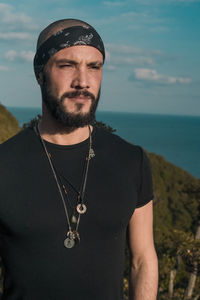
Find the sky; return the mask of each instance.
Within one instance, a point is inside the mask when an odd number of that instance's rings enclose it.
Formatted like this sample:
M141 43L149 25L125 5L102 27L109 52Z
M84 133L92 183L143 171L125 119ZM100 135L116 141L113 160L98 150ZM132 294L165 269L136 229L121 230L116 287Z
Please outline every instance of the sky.
M122 1L66 0L19 0L7 0L0 3L0 103L6 106L25 107L41 107L40 89L35 79L32 64L38 35L42 29L52 22L65 18L75 18L83 20L91 24L100 34L105 44L106 52L106 61L104 65L101 99L98 110L109 111L200 116L200 0L126 0Z

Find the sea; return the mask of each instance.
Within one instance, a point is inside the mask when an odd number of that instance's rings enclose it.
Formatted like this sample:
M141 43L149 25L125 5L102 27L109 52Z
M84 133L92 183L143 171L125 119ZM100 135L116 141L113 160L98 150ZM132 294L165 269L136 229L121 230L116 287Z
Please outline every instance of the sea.
M115 129L116 129L116 134L130 142L141 146L149 152L152 152L163 156L168 161L184 169L194 176L200 179L200 117L196 116L181 116L169 115L147 114L133 113L111 112L99 111L96 115L97 121L101 121ZM13 107L6 107L16 118L21 126L26 123L39 114L41 114L41 108Z

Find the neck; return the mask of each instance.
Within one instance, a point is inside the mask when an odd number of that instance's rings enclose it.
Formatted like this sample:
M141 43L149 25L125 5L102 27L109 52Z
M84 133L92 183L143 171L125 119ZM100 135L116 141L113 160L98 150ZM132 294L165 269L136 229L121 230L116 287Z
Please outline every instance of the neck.
M71 145L79 143L85 140L89 137L89 130L87 124L85 127L77 128L69 128L62 125L55 120L49 115L43 114L42 118L39 124L39 127L42 138L47 141L55 144L62 145ZM91 132L92 130L92 126L90 126Z

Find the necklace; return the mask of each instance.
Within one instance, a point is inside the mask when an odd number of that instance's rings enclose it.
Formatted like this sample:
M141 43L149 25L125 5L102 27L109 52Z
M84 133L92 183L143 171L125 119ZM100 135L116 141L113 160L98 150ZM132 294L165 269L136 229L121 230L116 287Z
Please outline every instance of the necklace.
M76 227L73 231L71 224L67 207L65 201L64 197L56 172L51 156L51 155L48 151L44 141L41 135L39 127L39 124L34 128L36 133L39 137L46 155L57 185L59 193L61 197L67 222L68 227L67 236L64 240L64 246L69 249L74 247L77 242L80 242L80 235L78 231L81 215L86 213L87 209L86 205L84 203L84 198L87 181L89 166L90 159L94 157L95 155L94 151L92 147L92 138L90 126L88 126L89 132L89 148L88 155L86 158L86 164L85 169L83 174L83 178L81 186L81 189L78 195L78 203L76 207L76 208L78 215L78 219L76 223ZM67 195L67 191L64 185L64 191Z

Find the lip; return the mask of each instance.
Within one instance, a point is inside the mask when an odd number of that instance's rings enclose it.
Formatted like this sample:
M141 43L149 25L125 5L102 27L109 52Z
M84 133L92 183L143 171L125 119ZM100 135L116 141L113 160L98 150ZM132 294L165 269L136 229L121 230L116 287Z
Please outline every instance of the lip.
M80 102L84 102L92 99L89 97L81 96L77 96L75 97L70 97L69 99L73 101Z

